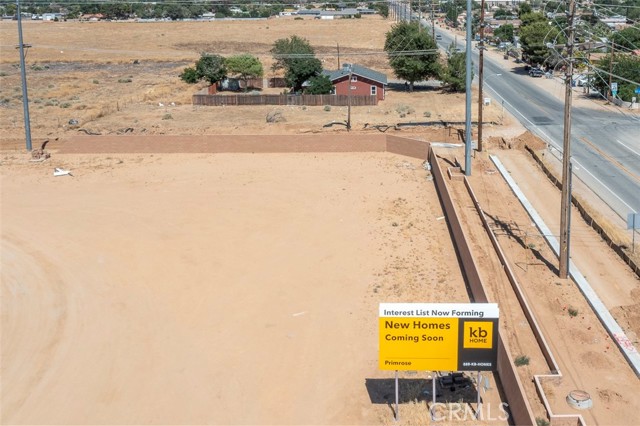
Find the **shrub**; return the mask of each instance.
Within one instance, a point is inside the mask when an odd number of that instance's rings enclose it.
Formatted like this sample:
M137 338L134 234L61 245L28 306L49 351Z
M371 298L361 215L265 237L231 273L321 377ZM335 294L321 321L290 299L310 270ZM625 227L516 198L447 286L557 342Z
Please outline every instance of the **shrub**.
M568 310L568 314L572 317L576 317L578 315L579 311L577 309L573 308L569 308Z
M162 117L162 120L168 120L173 119L172 115L168 113L166 114Z
M65 103L60 104L60 108L69 108L72 104L68 102L63 102Z
M524 355L519 355L521 356L516 357L514 361L514 364L519 367L520 366L529 365L530 359L528 356Z
M331 111L331 106L329 105L325 105L324 107L324 111L328 112Z
M118 83L131 83L132 81L132 79L130 78L126 78L124 79L120 79L119 78Z
M536 417L536 425L539 426L549 426L549 422L545 419L538 417Z
M415 111L411 106L404 104L400 104L396 106L396 112L402 116L403 116L414 113Z
M93 84L99 84L99 81L95 79L93 80Z
M191 67L187 67L183 71L179 76L183 81L189 84L194 84L198 82L199 78L198 79L198 74L195 68Z

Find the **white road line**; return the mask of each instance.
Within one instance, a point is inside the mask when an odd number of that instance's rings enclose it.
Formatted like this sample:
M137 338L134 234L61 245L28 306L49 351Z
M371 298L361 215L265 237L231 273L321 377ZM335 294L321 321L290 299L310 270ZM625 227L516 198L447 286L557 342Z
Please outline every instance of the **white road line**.
M552 138L542 131L533 123L529 120L517 109L496 92L491 86L487 85L494 94L502 99L503 102L509 106L540 133L544 136L547 141L555 148L559 151L562 152L561 148L553 142ZM605 189L617 199L625 206L630 210L628 211L633 211L633 208L630 206L622 199L612 190L599 179L594 175L585 167L572 157L572 162L580 167L582 170L588 174ZM621 218L624 217L618 213Z
M639 156L640 156L640 152L635 151L635 150L628 146L624 143L616 139L616 142L620 143L623 146L635 154Z
M628 211L633 211L633 208L630 206L622 199L612 190L607 186L599 179L594 175L586 168L577 161L578 160L573 159L572 162L575 164L580 165L583 171L587 173L604 188L608 191L616 198L625 206L630 210ZM624 218L619 212L618 214L619 216L624 219Z

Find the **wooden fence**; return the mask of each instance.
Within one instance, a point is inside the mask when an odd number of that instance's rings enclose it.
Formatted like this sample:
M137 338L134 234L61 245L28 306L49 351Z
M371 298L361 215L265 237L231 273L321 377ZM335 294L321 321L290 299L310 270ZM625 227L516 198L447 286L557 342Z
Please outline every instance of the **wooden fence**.
M356 106L372 106L377 105L377 96L323 95L260 95L250 94L210 95L202 92L192 95L192 105L213 106L261 105L282 105L315 106L345 106L349 105Z
M269 79L268 80L268 87L271 88L284 88L288 87L287 83L285 78L278 77L274 77Z

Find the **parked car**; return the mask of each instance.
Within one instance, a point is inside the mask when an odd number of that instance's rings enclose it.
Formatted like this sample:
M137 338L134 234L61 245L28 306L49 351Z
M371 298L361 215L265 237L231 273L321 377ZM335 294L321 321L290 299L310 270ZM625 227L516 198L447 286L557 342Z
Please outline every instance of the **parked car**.
M532 77L541 77L545 75L544 71L538 68L533 68L529 70L529 75Z

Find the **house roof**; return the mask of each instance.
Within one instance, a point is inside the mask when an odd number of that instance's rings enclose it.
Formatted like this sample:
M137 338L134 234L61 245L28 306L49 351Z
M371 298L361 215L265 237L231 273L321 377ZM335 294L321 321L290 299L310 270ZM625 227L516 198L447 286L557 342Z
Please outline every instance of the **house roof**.
M343 64L343 66L341 69L333 71L325 70L323 71L329 78L332 82L344 76L346 76L350 73L375 81L379 82L386 85L387 83L387 78L385 74L381 73L365 67L355 64Z

